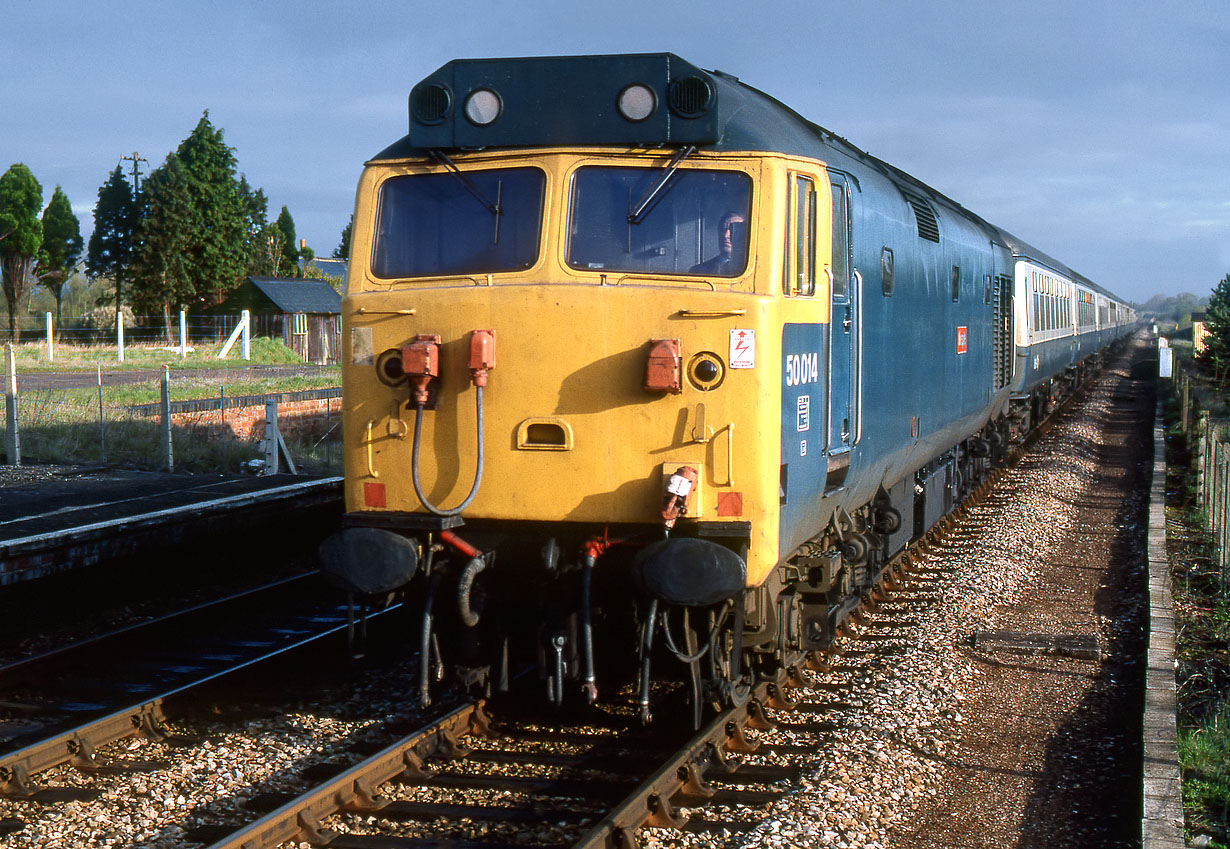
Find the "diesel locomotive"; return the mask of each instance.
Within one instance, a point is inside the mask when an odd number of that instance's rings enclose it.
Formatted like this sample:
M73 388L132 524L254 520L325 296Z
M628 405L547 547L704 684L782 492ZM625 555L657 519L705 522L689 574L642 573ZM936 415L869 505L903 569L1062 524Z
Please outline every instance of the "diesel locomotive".
M793 657L825 647L895 556L957 506L1018 439L1134 325L1134 311L1114 295L919 181L727 74L704 71L671 54L453 60L417 84L409 94L409 134L368 160L357 188L344 319L345 524L321 549L322 568L334 581L368 597L399 593L418 611L422 700L446 673L489 690L508 686L510 657L536 658L544 692L555 703L626 689L648 719L654 679L687 682L698 721L703 703L739 702L756 675L774 674Z

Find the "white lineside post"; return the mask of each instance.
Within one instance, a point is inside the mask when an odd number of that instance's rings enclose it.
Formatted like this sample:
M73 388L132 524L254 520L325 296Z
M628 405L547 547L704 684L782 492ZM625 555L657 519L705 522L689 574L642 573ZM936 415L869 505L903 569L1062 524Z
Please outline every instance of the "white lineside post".
M6 408L6 460L8 465L20 465L20 447L17 420L17 396L15 354L12 343L6 343L6 361L7 383L5 404Z
M241 320L243 329L242 340L242 358L246 361L250 360L250 314L248 310L243 310L241 314Z
M243 310L238 324L226 341L217 357L220 359L225 358L241 333L243 337L242 356L244 360L250 359L250 334L249 330L250 314L248 310Z
M285 460L291 474L298 474L295 464L278 426L278 400L266 400L265 438L264 442L265 464L261 475L271 475L279 473L279 464L280 458Z
M48 361L54 361L53 328L52 312L46 312L46 341Z
M173 454L171 432L170 400L169 393L169 366L164 366L164 375L161 382L161 406L162 428L162 441L166 468L168 472L173 471Z
M118 361L123 363L125 358L124 351L124 323L122 310L117 309L117 339Z
M186 358L187 345L186 322L186 311L181 309L179 314L180 320L180 348L181 360Z
M97 368L97 381L99 408L100 455L101 462L106 463L105 434L103 397L103 386L101 374L101 364L96 364Z

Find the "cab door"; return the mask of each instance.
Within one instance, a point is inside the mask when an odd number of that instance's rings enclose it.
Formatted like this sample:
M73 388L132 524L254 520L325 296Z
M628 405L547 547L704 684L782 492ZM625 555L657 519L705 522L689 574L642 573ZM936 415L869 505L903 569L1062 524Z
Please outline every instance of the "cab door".
M858 392L857 368L859 328L857 277L853 269L850 232L850 197L848 180L843 175L833 174L830 178L832 194L832 269L828 355L827 464L826 491L841 487L849 470L851 448L857 440Z
M788 551L815 534L816 504L823 494L826 474L825 391L825 368L823 361L827 343L824 290L819 284L824 274L822 261L824 209L823 177L819 174L792 172L788 172L781 289L782 302L781 441L780 493L781 505L781 550Z

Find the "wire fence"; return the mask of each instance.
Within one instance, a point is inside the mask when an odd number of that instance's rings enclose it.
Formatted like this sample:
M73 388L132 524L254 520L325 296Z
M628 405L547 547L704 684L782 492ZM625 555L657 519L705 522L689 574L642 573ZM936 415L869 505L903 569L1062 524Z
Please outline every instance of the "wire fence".
M298 387L328 378L328 374L314 378L293 374L311 369L284 369L281 377L270 376L267 369L229 369L224 372L189 369L107 373L65 375L17 374L11 362L7 364L3 454L5 464L59 463L94 464L128 468L198 472L257 473L287 469L287 456L301 474L341 474L341 389L336 386ZM280 455L270 435L281 437L285 452Z
M21 342L45 344L49 338L53 346L93 346L114 344L121 340L128 345L178 345L181 334L181 315L177 312L168 317L161 315L135 315L126 309L121 313L122 331L114 308L104 307L58 324L50 312L41 317L23 315L17 324ZM242 319L236 314L206 315L184 314L182 331L187 341L193 344L216 344L224 341ZM254 314L250 316L250 335L278 338L284 336L285 322L291 319L283 314Z
M1173 356L1171 362L1173 385L1178 411L1178 425L1186 437L1196 474L1196 505L1212 538L1221 591L1230 594L1230 409L1226 405L1225 393L1218 387L1210 385L1208 379L1191 369L1185 357Z

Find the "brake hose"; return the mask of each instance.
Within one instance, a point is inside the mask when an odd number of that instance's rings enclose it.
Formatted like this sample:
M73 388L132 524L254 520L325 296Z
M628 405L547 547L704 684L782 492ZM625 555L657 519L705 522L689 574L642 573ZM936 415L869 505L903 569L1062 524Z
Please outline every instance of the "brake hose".
M470 505L476 496L481 483L484 466L484 429L483 386L479 385L476 389L477 447L477 464L474 481L468 495L459 506L449 509L443 509L430 503L422 490L419 475L419 456L424 403L417 403L413 439L411 476L415 493L422 504L429 512L438 516L447 517L458 515Z

